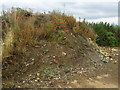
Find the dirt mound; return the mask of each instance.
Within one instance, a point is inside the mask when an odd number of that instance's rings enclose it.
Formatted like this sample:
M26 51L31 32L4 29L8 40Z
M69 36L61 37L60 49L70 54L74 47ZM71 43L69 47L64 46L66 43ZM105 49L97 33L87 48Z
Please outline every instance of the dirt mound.
M66 75L67 72L71 72L70 68L74 68L73 69L74 74L76 70L75 69L83 67L89 67L94 65L91 63L96 63L100 61L100 59L96 51L91 47L86 39L79 35L73 35L72 33L68 33L67 36L68 39L69 37L69 41L67 43L51 42L44 40L40 40L38 45L37 45L33 47L27 46L27 48L26 52L22 57L18 55L13 55L13 56L6 59L3 63L3 72L2 70L3 76L3 87L17 87L16 85L22 81L24 81L29 75L38 73L38 71L41 76L43 72L46 75L44 75L38 78L41 79L44 77L45 78L53 78L54 75L49 76L50 73L46 72L46 71L50 70L48 71L52 72L51 70L55 71L59 71L61 74L62 72ZM55 74L54 71L53 73Z

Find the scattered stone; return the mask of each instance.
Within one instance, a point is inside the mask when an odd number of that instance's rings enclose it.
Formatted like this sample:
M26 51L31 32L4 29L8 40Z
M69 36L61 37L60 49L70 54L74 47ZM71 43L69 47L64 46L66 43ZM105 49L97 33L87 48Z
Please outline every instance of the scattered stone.
M37 48L41 46L36 45L35 47Z
M40 80L40 78L35 78L38 80Z
M62 55L66 56L67 54L68 53L62 52Z
M26 64L26 66L29 66L29 64Z
M55 54L54 56L53 54L53 58L56 58Z
M50 58L50 55L48 55L47 58Z
M18 88L21 88L21 86L18 86Z
M110 57L106 57L107 61L109 58Z
M112 62L115 64L118 62L116 61Z
M113 59L114 58L110 58L111 62Z
M41 74L37 73L37 77L38 76Z
M58 61L56 60L52 61L56 64L58 64Z
M38 80L35 80L36 83Z
M77 80L72 81L74 82L70 82L73 83L77 83Z

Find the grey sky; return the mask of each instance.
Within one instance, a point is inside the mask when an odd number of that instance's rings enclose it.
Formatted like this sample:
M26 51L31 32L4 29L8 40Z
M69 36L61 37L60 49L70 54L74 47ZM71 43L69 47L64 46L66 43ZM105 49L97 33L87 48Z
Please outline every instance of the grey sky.
M76 17L77 20L79 18L77 17L85 18L89 20L97 20L101 18L104 22L103 18L113 18L113 19L117 17L118 17L118 0L89 0L89 2L84 0L1 0L0 3L0 12L3 9L7 9L13 7L11 6L16 7L26 8L26 9L30 8L36 11L42 12L44 11L48 12L46 11L58 10L62 12L64 11L68 14L72 15ZM117 22L115 21L111 21L113 22L108 21L108 22L117 24Z

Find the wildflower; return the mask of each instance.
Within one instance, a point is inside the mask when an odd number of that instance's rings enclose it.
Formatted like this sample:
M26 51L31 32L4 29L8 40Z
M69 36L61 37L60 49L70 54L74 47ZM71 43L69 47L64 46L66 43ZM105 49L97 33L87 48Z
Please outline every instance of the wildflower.
M29 19L29 17L26 17L26 19Z
M61 20L62 22L62 19L58 19Z
M22 19L22 17L17 18L20 19Z
M54 18L55 21L57 18Z
M29 42L32 42L32 40L29 40Z
M23 45L24 43L25 42L21 42L20 45Z
M20 48L22 48L21 46Z
M62 24L64 24L64 22L59 22Z
M66 31L62 31L65 33L66 33Z
M62 28L65 29L67 28Z

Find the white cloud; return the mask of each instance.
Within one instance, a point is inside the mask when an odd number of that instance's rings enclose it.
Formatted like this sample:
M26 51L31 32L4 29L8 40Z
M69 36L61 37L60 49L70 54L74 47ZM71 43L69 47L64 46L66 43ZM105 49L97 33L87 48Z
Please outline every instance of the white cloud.
M109 18L104 18L92 19L87 19L86 21L90 22L90 23L94 22L95 23L104 22L105 23L106 22L111 24L115 24L118 25L118 17L107 17Z

